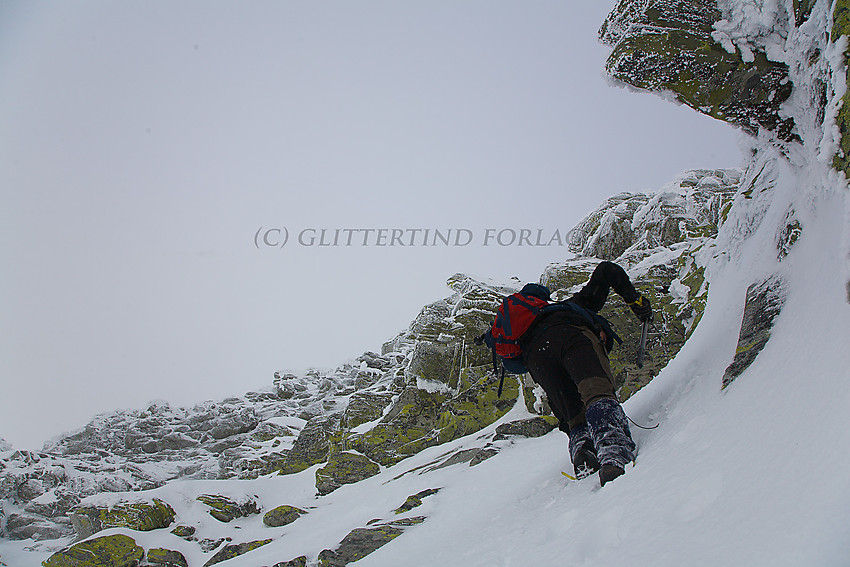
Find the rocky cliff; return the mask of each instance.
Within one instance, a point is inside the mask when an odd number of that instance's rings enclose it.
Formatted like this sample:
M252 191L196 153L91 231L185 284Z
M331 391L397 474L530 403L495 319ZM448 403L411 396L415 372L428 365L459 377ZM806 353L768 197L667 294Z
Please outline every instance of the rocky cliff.
M755 136L765 137L788 153L793 145L806 144L827 154L836 169L847 172L850 146L848 126L847 72L844 63L850 23L848 3L843 0L834 3L812 0L777 1L723 0L620 0L599 30L600 40L613 48L605 69L613 79L638 89L652 91L674 99L712 117L728 122Z
M0 494L4 508L3 538L32 539L36 548L53 549L112 527L171 532L182 523L175 504L144 495L177 480L259 479L297 474L312 468L316 497L370 477L428 448L466 437L498 422L511 410L521 410L475 446L445 455L433 468L463 463L474 465L499 453L498 439L541 436L556 427L541 390L528 379L509 377L501 397L497 395L498 378L492 373L490 352L472 341L489 327L502 297L517 290L524 282L493 283L458 273L447 280L451 295L423 308L408 328L382 346L381 353L368 353L329 372L311 371L302 375L278 371L270 388L242 396L180 409L159 401L142 410L99 415L83 429L48 442L40 453L6 450L0 460ZM615 260L628 269L637 287L651 299L658 315L644 368L636 368L637 322L622 301L613 296L604 312L625 340L611 357L622 399L644 386L676 353L699 321L708 291L703 262L739 186L741 173L736 170L698 170L687 172L655 194L623 193L607 200L569 233L570 248L577 256L546 268L540 280L560 299L579 289L601 259ZM223 523L238 517L266 513L283 514L277 503L212 494L196 494L197 506L208 507ZM196 531L185 537L211 558L225 546L223 541ZM123 494L118 504L99 505L96 498L104 493ZM128 542L123 552L134 554L135 544Z

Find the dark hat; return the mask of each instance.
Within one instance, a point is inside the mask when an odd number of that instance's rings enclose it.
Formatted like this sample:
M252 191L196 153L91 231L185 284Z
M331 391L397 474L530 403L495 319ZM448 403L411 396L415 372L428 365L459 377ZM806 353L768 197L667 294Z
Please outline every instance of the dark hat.
M524 295L528 295L542 299L546 301L550 301L550 290L545 286L539 284L533 283L528 283L522 289L520 293Z

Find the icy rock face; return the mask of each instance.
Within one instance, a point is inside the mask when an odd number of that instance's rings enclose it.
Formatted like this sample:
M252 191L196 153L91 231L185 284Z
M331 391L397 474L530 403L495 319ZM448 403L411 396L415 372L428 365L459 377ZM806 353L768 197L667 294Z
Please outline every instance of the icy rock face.
M613 48L605 68L611 77L636 88L655 91L675 99L703 113L738 126L752 135L767 134L781 146L791 143L808 144L839 171L850 172L850 99L848 69L843 63L850 45L844 38L850 34L850 1L796 0L792 2L740 0L620 0L599 30L600 40Z
M566 299L585 283L600 259L615 261L628 271L637 289L651 300L655 314L654 330L649 337L644 367L638 369L635 359L640 334L633 314L619 298L611 297L601 313L612 322L624 342L611 352L610 359L620 397L623 401L646 384L673 358L696 327L702 315L708 295L708 283L705 278L706 255L727 215L741 182L741 172L737 170L694 170L685 173L655 194L623 193L609 199L577 225L568 235L571 250L579 254L579 258L547 267L541 281L550 288L558 299Z
M647 250L716 235L724 209L730 204L740 183L741 172L737 170L695 170L687 172L656 195L622 193L605 201L601 207L589 215L567 234L570 250L583 256L614 261L630 249Z
M771 60L763 51L737 51L717 41L715 31L723 15L716 0L621 0L600 29L600 39L613 49L605 68L611 77L638 88L672 93L681 102L711 116L737 125L754 135L762 128L772 131L780 138L786 140L793 138L794 121L781 115L780 108L791 92L787 64Z

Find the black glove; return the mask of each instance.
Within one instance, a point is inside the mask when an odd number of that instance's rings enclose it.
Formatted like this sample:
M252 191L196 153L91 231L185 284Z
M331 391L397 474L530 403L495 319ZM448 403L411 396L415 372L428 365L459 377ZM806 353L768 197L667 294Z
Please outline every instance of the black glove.
M642 322L652 321L653 317L653 311L649 299L642 295L639 295L635 301L628 304L631 309L638 319Z

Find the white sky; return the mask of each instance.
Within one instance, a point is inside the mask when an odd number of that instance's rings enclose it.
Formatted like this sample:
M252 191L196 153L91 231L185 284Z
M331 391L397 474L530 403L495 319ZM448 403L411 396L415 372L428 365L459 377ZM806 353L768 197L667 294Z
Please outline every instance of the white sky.
M234 395L271 383L274 370L334 366L380 345L406 327L422 306L449 294L444 281L455 272L536 281L547 263L568 258L566 247L481 246L487 228L562 234L609 196L622 191L656 190L686 168L739 166L738 132L682 106L608 85L603 73L608 49L597 42L596 31L614 2L563 1L293 2L42 2L0 1L0 257L4 266L0 287L0 435L21 448L38 448L46 438L84 425L96 412L142 407L155 397L182 405ZM309 229L465 229L474 238L468 246L374 246L328 247L298 245L297 233ZM276 228L289 230L291 239L281 249L255 245L255 234Z

